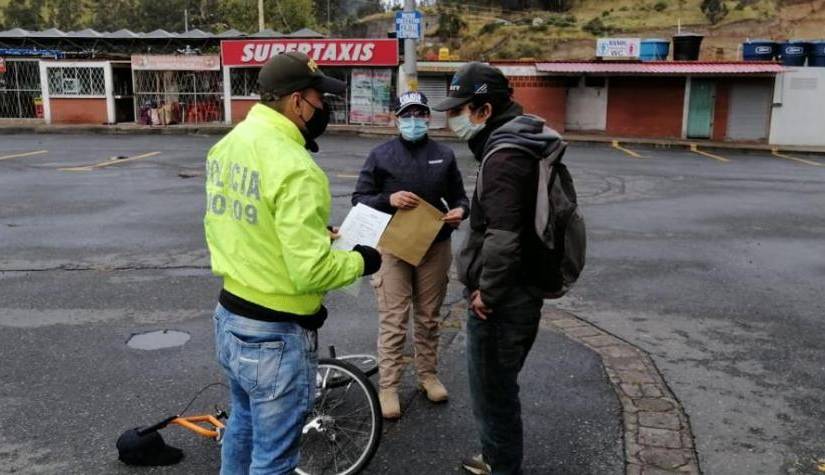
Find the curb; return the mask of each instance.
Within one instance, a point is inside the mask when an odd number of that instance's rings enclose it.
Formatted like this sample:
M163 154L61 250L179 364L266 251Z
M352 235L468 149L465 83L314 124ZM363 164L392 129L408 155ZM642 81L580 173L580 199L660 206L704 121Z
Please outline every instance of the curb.
M542 324L589 348L600 355L606 372L621 403L624 423L625 462L627 475L680 474L701 474L689 420L681 404L672 393L649 355L642 350L598 327L566 311L551 308L544 310Z

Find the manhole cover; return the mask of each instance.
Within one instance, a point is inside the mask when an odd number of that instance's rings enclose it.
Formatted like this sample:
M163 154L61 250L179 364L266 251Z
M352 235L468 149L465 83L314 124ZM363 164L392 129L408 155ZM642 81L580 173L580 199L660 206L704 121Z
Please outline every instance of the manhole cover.
M127 345L132 348L143 350L154 350L179 346L184 345L190 338L189 334L181 331L169 330L157 330L133 335L128 341Z

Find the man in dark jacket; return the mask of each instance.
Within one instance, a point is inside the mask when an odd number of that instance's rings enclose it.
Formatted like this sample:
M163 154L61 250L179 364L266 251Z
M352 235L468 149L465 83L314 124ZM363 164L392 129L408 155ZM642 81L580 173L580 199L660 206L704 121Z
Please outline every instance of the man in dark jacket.
M461 462L465 469L476 474L520 474L523 455L523 440L518 375L537 335L543 298L538 284L540 270L537 264L542 244L533 228L538 180L538 161L560 136L545 127L542 119L524 114L521 106L512 100L509 82L499 69L480 63L471 63L459 69L453 78L448 98L433 108L448 111L448 126L462 139L466 141L481 167L471 207L470 232L457 260L458 277L465 286L470 307L467 327L469 376L473 410L480 432L482 453Z
M352 204L362 203L384 212L393 213L398 209L415 208L422 200L444 212L444 225L420 263L414 266L382 250L382 267L372 280L379 309L379 336L378 341L380 401L383 417L393 420L401 416L398 388L404 367L403 354L410 311L414 314L414 337L416 374L420 388L433 403L447 401L448 392L437 377L437 354L439 334L439 313L446 294L449 270L452 259L450 234L469 214L469 204L453 150L429 138L427 134L430 114L426 96L419 92L407 92L397 99L395 114L400 136L376 147L369 155L361 171L352 200Z

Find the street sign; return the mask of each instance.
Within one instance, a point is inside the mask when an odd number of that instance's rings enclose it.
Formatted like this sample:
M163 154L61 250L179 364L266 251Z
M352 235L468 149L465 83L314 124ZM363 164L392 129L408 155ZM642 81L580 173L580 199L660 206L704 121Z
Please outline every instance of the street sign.
M638 38L601 38L597 40L597 49L596 56L604 58L638 58L640 54L640 46L641 40Z
M422 38L422 29L423 17L422 13L418 11L411 12L397 11L395 20L397 37L399 39L418 39Z

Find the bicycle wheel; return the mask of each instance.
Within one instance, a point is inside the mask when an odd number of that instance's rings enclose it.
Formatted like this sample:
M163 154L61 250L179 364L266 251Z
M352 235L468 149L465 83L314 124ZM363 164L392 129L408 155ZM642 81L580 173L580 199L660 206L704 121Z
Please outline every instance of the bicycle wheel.
M350 355L340 355L335 357L335 359L345 361L354 365L369 378L378 372L378 363L376 355L366 354L352 354Z
M348 362L332 359L321 359L318 366L316 399L313 410L304 427L301 445L301 460L296 472L301 475L348 475L358 473L369 463L378 447L382 428L382 418L376 390L364 374L356 367Z

